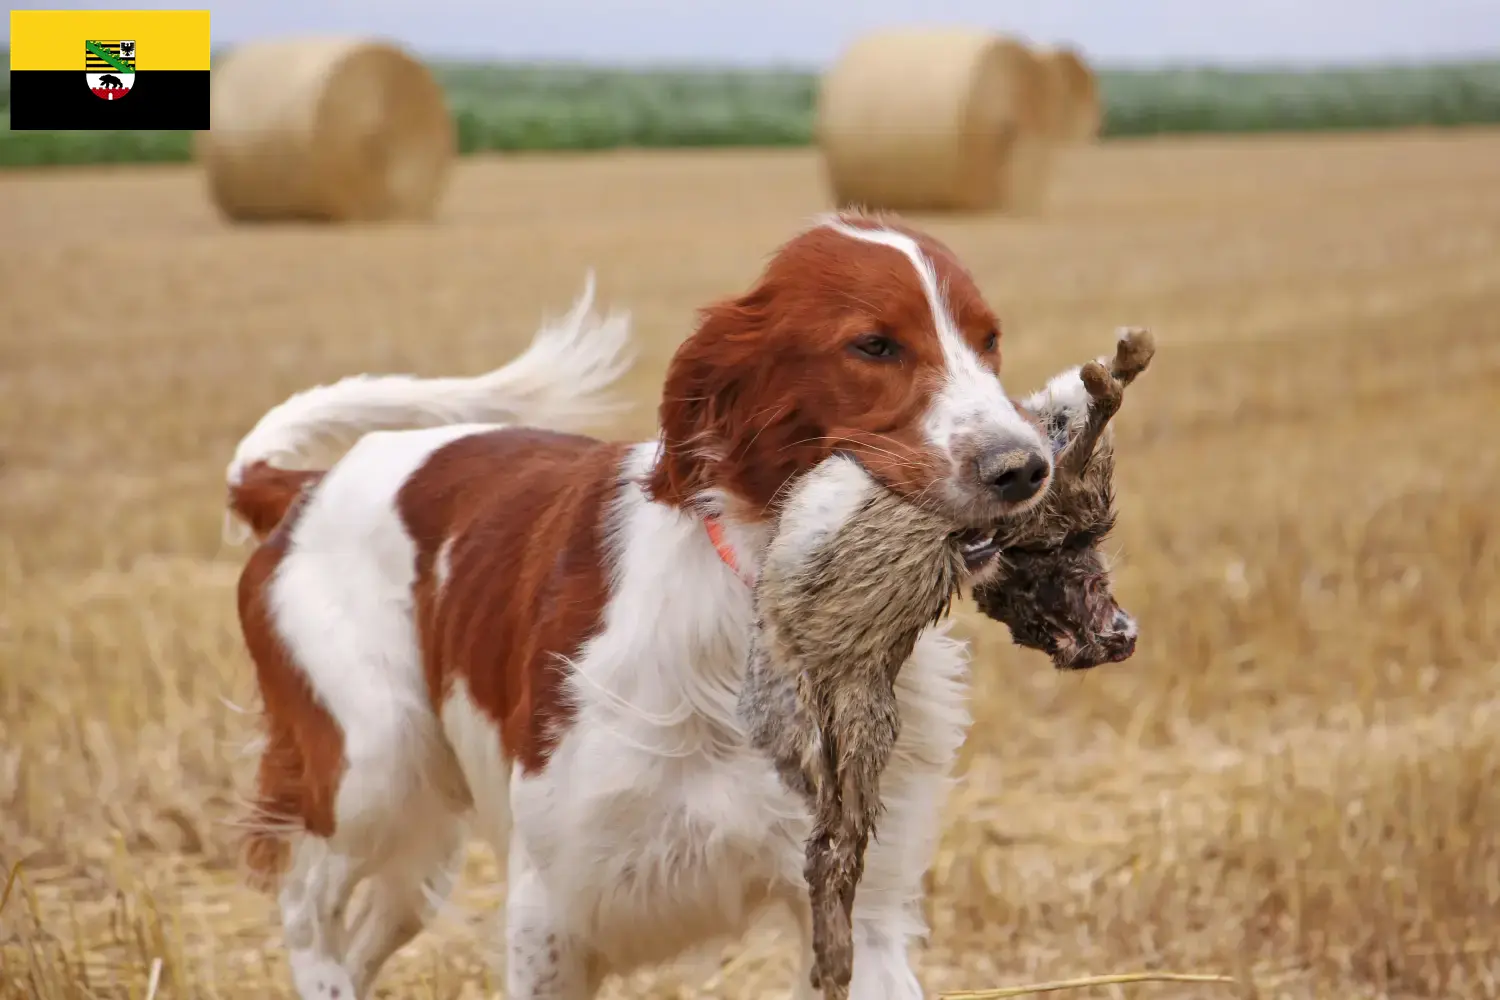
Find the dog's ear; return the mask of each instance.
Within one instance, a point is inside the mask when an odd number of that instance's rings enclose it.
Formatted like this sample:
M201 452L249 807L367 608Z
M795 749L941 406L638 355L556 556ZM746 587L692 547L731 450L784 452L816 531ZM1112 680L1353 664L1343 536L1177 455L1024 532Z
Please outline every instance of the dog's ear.
M675 352L667 371L658 415L663 439L662 453L645 488L652 499L678 508L690 506L704 491L722 486L721 465L730 459L737 445L739 416L748 378L753 378L759 360L754 357L755 332L765 316L758 294L723 301L701 310L698 328Z
M707 493L717 493L768 514L785 483L832 452L821 427L798 406L799 392L789 387L788 373L797 371L781 356L767 348L773 313L770 289L763 285L742 296L703 309L698 329L679 347L668 368L659 413L663 440L662 453L645 487L652 500L680 508L693 506Z

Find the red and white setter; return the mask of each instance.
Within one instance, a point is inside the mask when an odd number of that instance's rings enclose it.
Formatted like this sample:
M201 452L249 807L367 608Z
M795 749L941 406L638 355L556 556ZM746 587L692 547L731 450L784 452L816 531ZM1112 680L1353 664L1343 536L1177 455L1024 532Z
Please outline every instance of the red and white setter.
M835 451L849 455L891 488L946 508L956 522L980 528L1036 502L1053 472L1049 445L1001 389L999 321L954 253L930 237L883 219L845 214L824 218L780 247L749 292L707 308L667 369L657 440L621 444L570 433L629 363L627 320L591 313L592 283L567 319L545 328L517 361L478 379L355 378L298 395L267 414L241 445L228 471L230 510L261 539L240 577L239 613L264 700L267 742L259 773L259 825L246 854L256 872L279 879L279 901L296 989L307 1000L363 999L389 955L417 934L450 887L456 858L470 823L507 859L506 995L514 1000L591 997L605 975L672 958L743 930L763 909L787 906L806 932L802 844L810 824L802 803L748 744L735 710L752 613L752 581L779 492ZM925 931L919 905L952 761L966 731L966 649L940 625L924 635L898 681L904 725L882 787L887 807L856 901L853 998L920 998L907 944ZM326 473L295 468L317 441L367 432Z

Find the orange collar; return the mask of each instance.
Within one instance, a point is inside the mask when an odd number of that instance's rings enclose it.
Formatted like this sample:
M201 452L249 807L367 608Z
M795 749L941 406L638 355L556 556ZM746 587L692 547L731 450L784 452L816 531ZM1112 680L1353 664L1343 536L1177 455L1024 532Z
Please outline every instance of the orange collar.
M733 548L728 539L721 521L717 516L709 515L704 518L705 530L719 557L746 585L753 588L755 579L742 569Z

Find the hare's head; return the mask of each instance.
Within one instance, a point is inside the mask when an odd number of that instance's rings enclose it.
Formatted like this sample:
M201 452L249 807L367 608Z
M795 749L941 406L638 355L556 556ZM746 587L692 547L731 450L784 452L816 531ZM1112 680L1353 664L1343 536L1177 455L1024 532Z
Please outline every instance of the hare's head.
M1054 454L1055 478L1042 503L1024 516L1007 523L993 537L998 571L973 589L981 612L1009 626L1015 643L1047 653L1060 669L1082 669L1127 659L1135 650L1137 623L1113 598L1108 562L1101 547L1115 520L1113 485L1114 458L1109 423L1121 404L1124 389L1150 364L1155 344L1148 330L1122 329L1113 358L1100 359L1060 374L1022 404L1049 437Z

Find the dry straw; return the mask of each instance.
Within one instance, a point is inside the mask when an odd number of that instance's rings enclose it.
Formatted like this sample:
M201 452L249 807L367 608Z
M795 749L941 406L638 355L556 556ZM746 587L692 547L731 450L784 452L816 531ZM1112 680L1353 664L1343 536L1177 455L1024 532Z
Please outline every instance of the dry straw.
M1039 47L1033 51L1047 81L1048 133L1058 143L1085 143L1097 138L1102 119L1097 77L1078 51L1068 46Z
M1085 977L1004 988L972 991L953 991L940 994L939 1000L996 1000L1066 991L1145 983L1236 984L1236 980L1232 977L1217 975L1165 973L1128 973L1121 974Z
M8 903L21 871L22 861L17 861L12 866L9 872L3 889L0 893L0 912L3 912Z
M1046 82L1040 64L1024 44L994 32L953 28L880 31L857 40L821 80L815 135L823 157L825 177L837 206L904 211L1003 211L1025 214L1038 209L1045 194L1050 157L1046 135Z
M226 217L235 220L275 220L369 221L430 218L445 186L456 151L456 131L439 86L425 66L391 44L352 39L310 38L251 44L236 49L213 71L210 131L199 134L197 154L206 169L211 197Z

